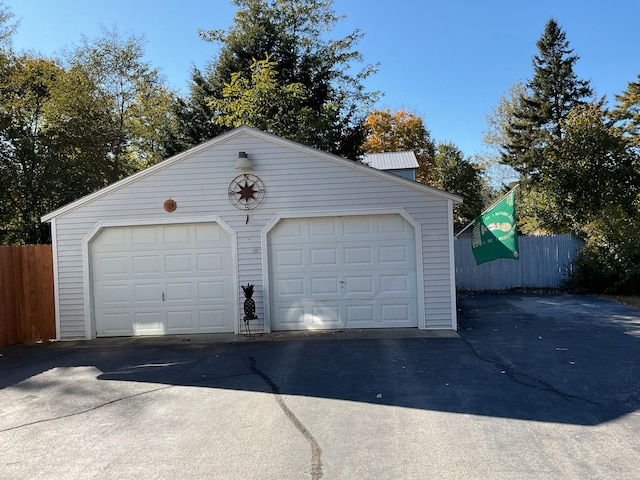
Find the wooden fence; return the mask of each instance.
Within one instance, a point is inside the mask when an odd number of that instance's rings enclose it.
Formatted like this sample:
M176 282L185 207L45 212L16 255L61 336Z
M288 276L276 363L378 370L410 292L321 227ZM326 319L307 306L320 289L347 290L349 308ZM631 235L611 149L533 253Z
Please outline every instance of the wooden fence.
M54 291L52 253L52 245L32 245L28 246L0 246L0 347L31 341L46 340L56 337L55 322Z
M501 259L477 265L473 256L471 246L471 238L459 238L455 240L455 252L456 286L458 290L471 291L507 290L517 288L534 288L538 289L561 288L573 262L582 247L583 243L580 239L571 235L551 235L547 236L519 236L519 260Z

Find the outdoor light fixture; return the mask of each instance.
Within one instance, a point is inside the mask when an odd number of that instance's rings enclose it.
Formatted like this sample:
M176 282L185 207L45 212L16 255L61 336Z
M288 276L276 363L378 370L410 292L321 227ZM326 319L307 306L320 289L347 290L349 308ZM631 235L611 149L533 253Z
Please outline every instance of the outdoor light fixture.
M235 168L237 170L251 170L252 166L250 162L246 153L242 151L238 153L238 159L236 163Z

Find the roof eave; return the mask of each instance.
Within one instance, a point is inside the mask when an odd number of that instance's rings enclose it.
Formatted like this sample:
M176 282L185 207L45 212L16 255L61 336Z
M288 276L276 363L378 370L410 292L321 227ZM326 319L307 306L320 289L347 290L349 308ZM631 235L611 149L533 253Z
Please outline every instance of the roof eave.
M346 167L356 169L381 178L451 201L457 204L463 202L462 197L404 178L382 170L378 170L365 164L357 162L329 153L321 151L281 137L246 126L240 126L222 134L210 140L162 161L157 164L118 181L99 190L78 199L41 217L41 222L46 223L79 207L149 175L164 169L189 157L243 133L248 133L315 156L323 158Z
M42 223L48 223L55 218L103 196L149 175L166 168L216 144L220 143L241 133L245 127L239 127L222 134L214 138L168 158L151 167L147 168L82 197L51 212L41 217Z

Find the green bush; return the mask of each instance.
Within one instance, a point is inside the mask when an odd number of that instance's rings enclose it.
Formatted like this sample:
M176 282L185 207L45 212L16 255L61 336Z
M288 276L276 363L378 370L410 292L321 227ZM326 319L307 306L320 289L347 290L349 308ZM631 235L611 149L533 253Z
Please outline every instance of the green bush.
M630 218L619 208L612 208L602 212L601 218L586 226L584 230L586 245L574 264L574 270L569 276L568 287L577 293L597 293L633 295L640 294L640 214L636 214L634 218Z

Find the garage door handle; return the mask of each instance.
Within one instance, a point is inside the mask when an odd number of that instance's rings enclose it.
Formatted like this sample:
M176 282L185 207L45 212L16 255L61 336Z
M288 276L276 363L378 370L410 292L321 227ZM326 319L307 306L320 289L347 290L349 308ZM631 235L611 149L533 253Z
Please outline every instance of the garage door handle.
M164 303L165 299L165 294L163 291L162 296L162 300Z

